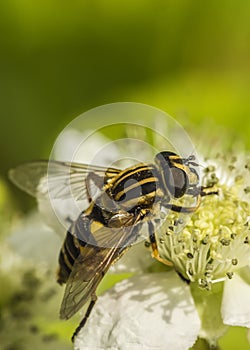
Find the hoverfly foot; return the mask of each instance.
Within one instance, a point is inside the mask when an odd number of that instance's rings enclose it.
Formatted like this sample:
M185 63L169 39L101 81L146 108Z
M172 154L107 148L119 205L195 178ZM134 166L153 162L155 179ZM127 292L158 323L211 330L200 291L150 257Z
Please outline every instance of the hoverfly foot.
M92 310L94 306L97 299L96 295L93 295L89 305L85 314L83 318L74 332L71 338L72 343L74 343L76 337L80 331L85 325Z

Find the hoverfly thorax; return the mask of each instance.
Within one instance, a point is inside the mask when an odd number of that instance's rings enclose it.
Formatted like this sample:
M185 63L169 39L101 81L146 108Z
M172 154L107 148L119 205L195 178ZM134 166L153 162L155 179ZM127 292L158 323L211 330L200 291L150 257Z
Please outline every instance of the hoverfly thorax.
M164 151L157 154L155 158L155 162L158 168L161 182L164 190L174 198L179 198L183 197L188 190L190 186L198 186L199 177L197 171L189 165L196 165L191 157L186 159L179 156L173 152L168 151Z

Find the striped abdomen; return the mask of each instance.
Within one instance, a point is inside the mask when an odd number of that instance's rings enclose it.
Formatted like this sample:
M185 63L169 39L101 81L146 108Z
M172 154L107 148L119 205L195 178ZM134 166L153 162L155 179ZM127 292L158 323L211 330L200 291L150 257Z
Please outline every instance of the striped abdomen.
M87 245L97 246L94 236L91 232L91 226L93 230L93 222L99 227L105 225L105 220L99 207L93 204L91 211L89 213L88 211L81 213L75 222L73 222L70 228L67 232L66 236L59 254L59 267L57 277L57 282L60 284L66 283L72 270L75 261L81 252L81 249Z
M57 275L57 282L60 284L66 283L71 272L75 261L78 256L80 252L78 239L74 236L68 231L59 254L59 267Z

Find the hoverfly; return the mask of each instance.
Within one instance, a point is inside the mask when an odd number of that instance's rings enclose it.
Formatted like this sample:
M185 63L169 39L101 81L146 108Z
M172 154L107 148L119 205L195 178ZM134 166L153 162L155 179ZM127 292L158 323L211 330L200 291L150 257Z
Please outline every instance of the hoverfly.
M59 256L59 268L57 278L58 284L66 284L65 291L60 310L60 318L69 319L84 305L88 303L87 311L72 337L72 341L86 322L96 301L96 289L111 265L115 262L138 240L142 226L146 224L153 257L167 265L173 266L171 262L163 259L158 252L154 219L161 207L175 212L192 213L198 208L202 196L218 193L211 187L198 186L199 178L194 157L182 158L173 152L165 151L157 154L153 164L140 163L124 170L67 162L49 161L40 161L23 164L11 170L9 174L10 178L19 188L36 197L43 196L49 191L51 199L58 198L62 200L72 195L76 200L87 198L88 202L88 208L82 211L76 220L72 222L64 240ZM188 206L177 205L175 201L184 198L185 196L193 198L196 205ZM43 188L41 184L47 177L48 165L50 170L48 188ZM99 191L96 195L92 194L93 187Z

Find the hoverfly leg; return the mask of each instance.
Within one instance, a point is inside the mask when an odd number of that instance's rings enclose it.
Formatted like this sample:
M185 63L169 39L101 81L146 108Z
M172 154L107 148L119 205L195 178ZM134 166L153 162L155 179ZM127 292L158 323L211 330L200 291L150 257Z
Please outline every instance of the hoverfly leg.
M91 296L91 300L85 314L83 318L74 332L71 338L71 340L74 344L74 341L79 332L85 325L92 310L96 302L97 298L97 297L95 294Z
M199 195L197 198L197 204L193 207L188 207L180 206L172 204L164 204L164 207L173 211L177 212L188 213L192 213L196 211L199 208L201 199Z
M177 212L188 213L192 213L196 211L199 207L201 202L201 197L203 197L209 195L218 195L220 191L216 190L211 190L215 187L211 186L207 187L200 186L202 187L193 188L188 191L188 194L193 196L194 197L198 198L197 199L196 205L192 207L186 207L173 204L164 203L164 207L173 211Z
M156 239L155 232L152 222L149 221L148 223L149 231L149 238L152 250L152 257L159 261L160 262L168 266L173 266L173 263L161 257L160 257L159 253Z
M201 197L209 195L218 195L219 193L219 191L215 189L214 185L210 185L212 186L202 186L198 187L190 188L187 192L188 195L192 195L193 197L197 197L201 196Z
M213 185L209 186L206 187L202 186L201 186L200 190L201 188L200 196L215 195L219 195L219 191L218 190L214 190L213 191L214 187Z

